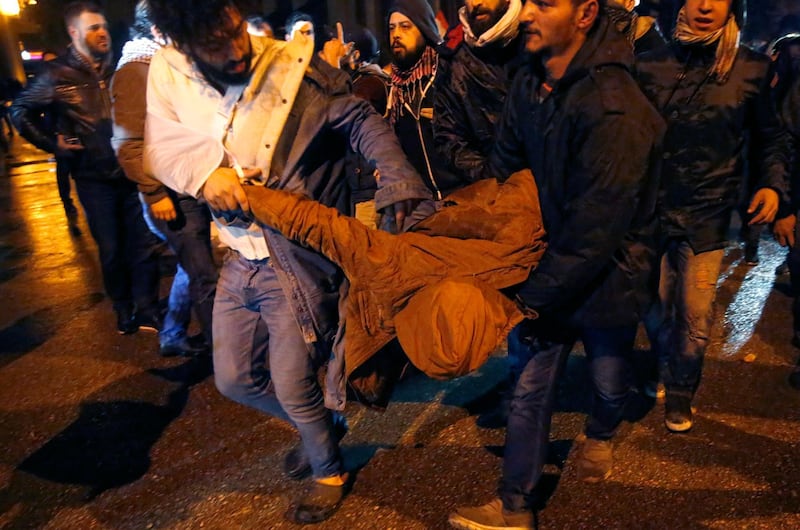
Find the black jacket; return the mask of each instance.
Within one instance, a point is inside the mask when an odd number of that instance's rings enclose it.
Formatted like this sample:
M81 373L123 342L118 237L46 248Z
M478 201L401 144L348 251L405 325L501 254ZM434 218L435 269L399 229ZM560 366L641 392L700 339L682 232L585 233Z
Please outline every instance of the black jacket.
M709 69L714 60L715 46L686 46L673 42L657 50L637 56L637 70L640 86L665 119L668 125L664 146L660 202L663 231L666 237L685 238L696 253L724 248L732 210L738 204L744 178L743 167L745 154L751 153L750 166L757 178L756 188L770 187L776 190L783 201L787 201L788 138L778 119L769 91L770 62L767 57L744 47L740 48L727 83L720 85L709 74ZM749 137L750 150L745 149Z
M602 17L590 32L588 38L550 95L540 102L536 92L544 78L535 62L523 67L514 79L495 148L490 158L489 173L507 176L523 167L531 167L538 186L548 247L541 261L518 293L525 305L546 316L588 327L609 327L636 324L651 303L656 229L655 203L658 186L658 163L664 124L629 74L633 58L631 44Z
M15 100L11 108L12 121L23 136L37 147L53 154L56 150L56 139L50 127L46 127L40 118L42 112L51 113L55 119L57 132L69 137L77 137L85 149L81 151L74 151L69 158L71 172L74 178L89 178L96 179L123 178L110 142L112 135L111 104L108 86L114 71L111 61L107 59L97 72L75 48L71 46L65 54L46 64L42 72Z
M482 48L471 48L463 40L450 52L440 50L438 70L435 87L433 128L435 144L440 153L460 176L471 182L480 178L487 158L493 146L498 122L514 75L520 64L520 38L518 37L504 47L499 43Z

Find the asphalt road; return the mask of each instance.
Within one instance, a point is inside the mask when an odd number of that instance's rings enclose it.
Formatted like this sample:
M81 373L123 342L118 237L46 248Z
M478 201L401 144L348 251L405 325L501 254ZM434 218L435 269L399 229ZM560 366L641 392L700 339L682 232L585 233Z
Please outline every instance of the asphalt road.
M224 399L215 389L207 361L159 358L155 334L117 335L110 302L104 297L95 247L82 217L83 236L69 236L56 190L53 166L45 155L16 140L6 175L0 170L0 528L93 529L290 529L282 515L305 484L286 479L279 470L284 453L297 441L291 427ZM573 354L559 390L559 406L553 422L551 454L543 489L550 495L537 520L541 529L647 528L704 529L800 529L800 394L785 382L799 352L789 345L791 324L788 277L773 274L784 253L765 236L761 243L761 264L745 267L738 244L729 246L720 283L716 324L698 397L695 428L686 435L668 434L663 426L663 405L633 394L629 417L616 438L614 472L607 481L592 486L576 481L572 450L586 411L586 366L580 348ZM477 429L474 416L491 404L505 368L502 350L478 374L445 383L417 376L403 382L384 414L350 403L346 412L352 429L342 442L348 466L358 472L354 488L339 512L319 529L446 529L447 513L457 506L491 500L499 477L504 431ZM642 333L638 343L642 358L649 347Z

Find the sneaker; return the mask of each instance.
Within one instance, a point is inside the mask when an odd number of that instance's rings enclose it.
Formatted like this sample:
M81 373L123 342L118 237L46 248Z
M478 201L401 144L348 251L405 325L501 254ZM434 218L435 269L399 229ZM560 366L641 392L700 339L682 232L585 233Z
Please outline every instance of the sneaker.
M174 343L160 345L159 352L162 357L172 357L176 356L189 357L197 357L209 354L209 346L203 342L194 342L185 337L184 338Z
M693 413L691 405L691 397L679 394L678 395L667 393L665 405L665 426L669 431L678 433L687 431L691 429L693 424L692 417Z
M138 329L132 311L130 307L124 307L116 310L117 318L117 330L120 335L126 335L135 333Z
M501 499L497 498L482 506L474 507L460 507L449 515L448 522L454 528L465 530L493 530L498 529L529 530L534 528L534 515L532 511L527 511L514 512L504 509Z
M609 440L602 440L586 438L581 446L578 457L577 466L577 474L579 479L588 483L596 483L604 480L610 476L612 469L612 442Z
M290 521L299 524L312 524L321 522L327 519L336 512L350 488L349 476L346 472L336 477L332 477L328 479L320 479L314 480L311 486L305 490L286 514L286 518ZM330 484L331 479L341 484Z
M302 442L291 448L284 458L283 469L284 473L290 478L296 480L301 480L311 475L312 471L311 465L308 456L303 447ZM348 432L348 426L344 416L340 416L335 422L333 430L335 439L338 444Z
M140 330L151 332L159 332L163 326L163 321L159 314L148 312L137 312L135 316L136 323Z

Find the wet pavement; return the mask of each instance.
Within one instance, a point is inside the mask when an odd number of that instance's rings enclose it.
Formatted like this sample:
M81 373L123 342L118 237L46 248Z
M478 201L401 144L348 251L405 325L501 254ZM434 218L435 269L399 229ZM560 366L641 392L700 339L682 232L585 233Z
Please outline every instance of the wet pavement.
M156 335L140 332L131 336L117 336L111 303L104 297L95 247L81 217L82 237L69 235L49 157L16 139L5 175L0 167L0 528L95 529L296 528L282 519L290 501L306 485L286 479L280 471L283 455L297 440L289 426L224 399L215 389L207 361L159 358ZM668 434L663 427L663 405L635 395L616 441L614 472L607 481L592 486L575 479L573 440L580 431L586 408L586 365L580 349L571 357L559 391L559 407L553 421L551 456L542 490L550 496L537 518L541 529L635 528L800 529L800 395L785 380L799 352L789 345L791 324L788 278L773 273L784 253L766 236L761 242L761 264L745 267L738 244L728 248L719 290L716 324L697 401L696 424L687 435ZM459 505L483 503L492 498L500 469L504 431L477 429L474 416L491 404L496 386L505 376L501 351L478 374L444 383L417 376L402 382L385 414L350 404L346 412L352 429L343 441L344 455L358 477L340 511L319 529L446 529L447 513ZM648 346L642 333L637 343L643 358Z

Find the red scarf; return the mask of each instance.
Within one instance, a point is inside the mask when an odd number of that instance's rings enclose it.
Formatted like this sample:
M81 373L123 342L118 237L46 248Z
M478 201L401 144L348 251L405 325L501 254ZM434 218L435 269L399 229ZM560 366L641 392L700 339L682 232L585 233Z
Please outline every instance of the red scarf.
M405 103L411 105L424 95L423 93L430 78L435 75L438 62L438 53L430 46L426 46L422 55L412 68L402 71L393 62L391 66L391 81L392 85L391 100L391 107L389 111L389 119L392 127L403 114Z

